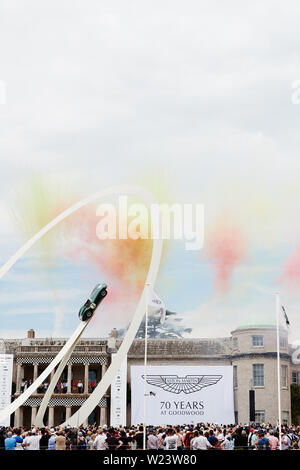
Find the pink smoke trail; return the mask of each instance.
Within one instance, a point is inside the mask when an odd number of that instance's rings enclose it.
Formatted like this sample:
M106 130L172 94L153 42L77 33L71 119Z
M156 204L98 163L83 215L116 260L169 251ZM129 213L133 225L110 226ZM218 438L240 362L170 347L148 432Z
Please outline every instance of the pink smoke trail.
M216 271L216 276L215 285L217 290L223 292L228 291L230 284L230 280L234 270L244 258L246 253L245 240L242 230L239 226L228 217L222 217L213 228L208 239L208 255L215 267Z
M298 246L290 256L287 260L283 268L283 272L279 278L279 281L286 282L289 286L290 287L295 288L299 287L300 283L300 246Z

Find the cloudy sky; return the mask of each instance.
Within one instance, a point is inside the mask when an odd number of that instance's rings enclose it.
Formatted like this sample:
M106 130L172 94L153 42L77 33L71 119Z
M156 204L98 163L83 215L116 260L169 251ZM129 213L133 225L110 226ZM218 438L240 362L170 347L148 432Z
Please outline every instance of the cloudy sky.
M291 321L291 340L300 339L300 220L300 158L300 106L295 103L295 82L300 79L300 58L299 3L295 1L179 1L112 0L108 1L29 1L1 0L0 5L0 79L6 90L5 104L0 104L0 263L4 263L27 239L14 214L25 210L30 224L36 208L30 183L32 171L49 190L50 180L52 196L41 202L45 215L51 212L55 194L72 194L72 201L118 183L135 183L151 189L159 186L160 201L186 203L203 203L205 208L205 243L201 252L186 252L182 242L170 242L155 288L170 309L179 313L187 327L193 328L192 337L227 336L236 326L257 323L268 324L274 320L274 291L279 290ZM1 333L2 337L23 337L27 329L34 328L39 336L68 336L76 326L78 308L100 273L85 260L73 262L61 247L54 252L52 245L51 256L34 247L0 282L0 303ZM111 307L109 318L89 326L85 336L105 336L111 327L123 327L127 320L120 312L134 308L134 299L127 299L124 290ZM66 230L63 234L65 246L72 234ZM128 278L133 277L134 265L128 265Z

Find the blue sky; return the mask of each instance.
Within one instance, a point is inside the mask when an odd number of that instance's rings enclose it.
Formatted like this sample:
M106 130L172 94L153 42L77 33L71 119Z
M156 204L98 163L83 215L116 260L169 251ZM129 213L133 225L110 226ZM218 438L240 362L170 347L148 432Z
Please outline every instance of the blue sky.
M292 103L292 83L300 77L298 2L290 1L289 6L271 1L244 3L231 0L223 4L217 1L157 2L114 0L110 2L92 0L88 3L55 0L39 3L33 0L22 2L4 1L2 5L0 39L5 46L0 51L0 79L6 82L6 104L0 106L0 260L2 265L25 241L10 215L16 191L25 191L29 173L33 171L75 191L79 199L103 188L121 183L140 183L145 170L152 184L164 177L166 202L204 203L205 209L205 245L200 253L185 251L182 242L172 243L155 288L170 309L181 314L186 325L193 327L193 336L226 336L238 324L247 323L248 319L271 322L274 312L273 296L260 290L280 290L292 323L291 339L300 339L299 290L278 279L289 257L300 243L300 191L299 187L300 107ZM34 249L0 281L1 336L23 337L27 329L34 327L38 336L68 336L76 325L78 308L99 276L90 266L73 264L59 252L55 268L37 263L38 251ZM246 242L245 256L232 272L228 289L222 294L215 291L215 267L209 258L207 241L213 224L222 213L229 214L242 228ZM113 318L104 328L87 328L86 336L105 336L111 327L123 327Z

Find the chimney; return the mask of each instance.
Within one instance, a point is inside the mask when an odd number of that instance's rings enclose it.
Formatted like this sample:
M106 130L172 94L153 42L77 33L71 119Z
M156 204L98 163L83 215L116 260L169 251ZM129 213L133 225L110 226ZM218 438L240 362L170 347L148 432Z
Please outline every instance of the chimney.
M35 331L32 329L30 329L27 333L27 338L34 339L35 337Z

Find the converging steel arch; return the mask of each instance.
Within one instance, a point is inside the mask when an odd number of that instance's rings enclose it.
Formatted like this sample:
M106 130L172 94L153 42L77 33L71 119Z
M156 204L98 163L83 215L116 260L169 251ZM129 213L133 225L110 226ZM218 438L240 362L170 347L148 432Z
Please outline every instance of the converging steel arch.
M94 391L77 412L61 426L69 425L74 426L81 425L99 403L114 378L134 339L144 315L144 311L146 295L146 284L154 285L158 274L162 251L162 238L153 239L152 255L149 269L143 291L130 325L113 363L110 365L101 381ZM106 189L96 193L78 202L63 212L44 227L18 250L0 269L0 280L29 249L47 233L58 224L76 211L95 200L112 195L121 194L129 194L141 198L150 209L151 204L157 203L155 199L151 193L135 185L118 185ZM7 407L0 411L0 421L4 420L9 416L27 400L36 390L61 361L66 362L80 337L90 321L85 322L81 322L62 349L41 375L34 381L32 385ZM43 400L41 414L39 411L39 419L41 423L44 415L43 409L47 407L49 401L48 396Z

